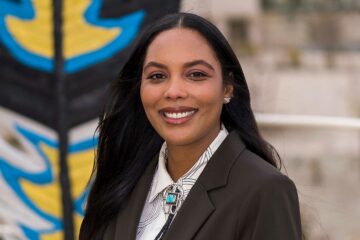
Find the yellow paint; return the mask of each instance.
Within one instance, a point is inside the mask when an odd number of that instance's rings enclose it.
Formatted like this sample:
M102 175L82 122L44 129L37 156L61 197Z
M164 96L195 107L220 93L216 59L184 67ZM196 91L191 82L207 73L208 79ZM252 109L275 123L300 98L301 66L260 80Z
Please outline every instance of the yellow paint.
M121 33L121 29L117 28L108 29L97 26L91 25L87 23L84 17L85 12L92 1L90 0L64 0L64 13L63 11L64 26L63 30L64 34L64 55L66 59L96 50L100 49L107 44L112 41Z
M94 151L95 150L91 149L90 150L82 152L71 154L69 157L69 168L70 170L69 175L72 188L71 188L73 199L78 198L83 192L85 188L86 187L92 171L94 155Z
M83 217L77 214L74 214L74 223L75 235L75 239L78 239L80 230L81 222L82 224Z
M71 154L69 158L69 167L70 171L69 173L70 181L72 185L72 195L74 199L77 199L83 192L87 185L92 171L94 160L94 149L90 149L90 150L77 153ZM74 214L75 234L78 236L82 220L82 216L78 215L79 214Z
M28 21L23 20L13 16L7 16L5 20L6 24L8 25L9 31L13 37L22 47L31 52L45 57L49 58L53 57L54 53L53 48L53 27L52 0L34 0L32 1L35 12L36 17L32 20Z
M79 55L97 50L111 42L121 33L121 29L116 27L109 29L89 24L85 19L83 15L93 0L64 0L63 23L63 47L65 60ZM26 50L44 57L51 58L54 56L53 43L53 27L52 0L33 0L33 6L35 13L35 19L28 21L12 16L7 16L5 20L11 34L18 43Z
M37 207L48 214L60 219L62 218L61 193L59 178L59 168L58 149L49 146L41 143L41 149L47 157L49 159L54 176L54 182L44 185L38 185L22 179L20 183L25 193ZM73 199L79 198L82 194L88 182L92 170L94 155L94 148L86 151L71 154L68 159L69 175L72 186L72 195ZM41 240L59 240L63 239L63 232L54 232L56 233L42 235ZM75 213L74 214L75 234L78 235L83 217Z
M63 232L61 231L56 232L51 234L44 234L41 236L41 240L63 240L64 238Z
M94 149L88 149L90 150L70 154L69 157L68 164L69 170L69 176L71 184L71 192L73 199L78 199L82 194L88 183L89 178L90 178L93 166L94 160ZM76 213L74 213L74 219L75 239L78 239L79 232L83 217Z
M62 218L61 194L59 178L58 150L50 147L42 143L41 148L44 153L48 158L50 162L55 179L52 183L44 185L35 184L23 179L21 179L20 183L25 193L39 209L57 218Z

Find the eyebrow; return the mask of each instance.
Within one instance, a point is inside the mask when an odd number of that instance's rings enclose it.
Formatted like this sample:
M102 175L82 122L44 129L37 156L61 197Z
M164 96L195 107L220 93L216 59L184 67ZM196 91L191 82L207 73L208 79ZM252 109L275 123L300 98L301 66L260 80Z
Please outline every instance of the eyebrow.
M209 68L210 69L215 70L213 66L209 63L204 60L198 59L200 60L196 60L189 62L185 63L184 65L187 69L187 67L191 67L197 65L203 65ZM153 61L151 61L144 66L144 70L150 67L155 67L165 69L167 69L166 65Z
M185 64L185 67L189 67L197 65L203 65L213 70L215 70L213 66L209 63L204 60L203 60L199 59L201 60L196 60L189 62Z
M146 69L150 67L155 67L159 68L166 69L166 66L163 64L157 62L151 61L145 65L143 69L145 70Z

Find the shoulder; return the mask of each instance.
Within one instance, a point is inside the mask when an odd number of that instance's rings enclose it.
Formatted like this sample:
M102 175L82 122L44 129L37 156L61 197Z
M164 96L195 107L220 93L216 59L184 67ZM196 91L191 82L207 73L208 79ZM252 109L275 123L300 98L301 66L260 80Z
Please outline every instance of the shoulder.
M229 188L235 188L233 190L239 192L245 191L249 193L249 188L254 189L274 186L273 187L287 188L288 187L293 188L293 182L276 168L259 156L248 149L237 132L233 130L224 141L217 151L213 154L212 161L208 163L206 174L203 174L204 185L220 185L213 182L221 182Z
M287 191L294 195L297 195L294 183L286 176L281 173L278 169L271 165L259 156L247 149L244 143L236 131L232 131L213 155L212 157L198 181L207 190L217 189L221 191L214 191L214 196L218 194L222 197L226 195L226 199L239 203L240 198L242 203L249 197L254 196L257 194L272 194L272 191Z
M301 223L298 197L296 188L292 180L259 156L248 149L237 135L232 134L224 144L223 148L219 152L214 162L214 167L208 169L212 171L211 179L223 179L217 176L226 176L226 180L223 186L215 189L209 194L213 203L218 211L219 216L226 216L233 221L236 225L238 239L291 239L301 239Z
M249 150L245 148L239 155L236 160L235 160L229 175L228 182L229 186L234 185L238 192L240 192L242 195L245 191L247 196L255 195L259 196L274 195L277 193L281 194L288 193L297 197L297 191L294 182L287 176L280 172L280 170L276 168L267 162L259 156Z
M237 226L239 239L248 238L242 236L252 236L252 239L301 239L301 223L299 202L296 187L292 180L260 157L250 151L245 149L236 161L229 176L229 183L234 193L234 202L236 198L236 211L238 214L238 219Z

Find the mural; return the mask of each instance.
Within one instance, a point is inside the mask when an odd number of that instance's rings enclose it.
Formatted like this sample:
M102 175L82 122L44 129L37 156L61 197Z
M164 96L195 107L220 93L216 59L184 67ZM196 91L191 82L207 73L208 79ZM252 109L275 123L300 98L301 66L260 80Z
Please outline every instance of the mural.
M154 1L138 0L129 1L115 0L0 0L0 193L0 223L16 226L17 231L13 233L21 239L76 239L83 215L84 206L89 188L87 184L91 173L97 138L94 134L98 114L104 101L104 91L109 83L115 78L131 49L132 43L143 27L167 13L178 11L180 1L152 0ZM14 239L9 236L4 239Z
M0 144L1 148L0 157L0 189L2 193L0 197L0 214L8 224L18 225L21 230L18 234L25 239L62 239L62 218L61 193L59 177L60 173L58 151L58 140L54 131L0 107L1 131ZM76 229L79 229L83 213L84 202L88 190L86 186L92 167L92 161L97 139L93 137L91 130L95 129L96 122L91 122L73 129L70 133L72 137L68 150L69 175L71 182L71 195L74 200L74 214Z

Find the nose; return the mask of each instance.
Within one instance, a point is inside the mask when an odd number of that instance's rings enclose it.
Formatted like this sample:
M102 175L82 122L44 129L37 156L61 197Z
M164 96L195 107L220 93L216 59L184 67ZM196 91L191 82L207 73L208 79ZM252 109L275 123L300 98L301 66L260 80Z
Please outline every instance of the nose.
M171 78L169 82L168 80L167 88L164 93L164 97L167 99L172 100L176 100L180 99L185 98L188 96L188 90L184 81L181 77L173 77L175 78Z

